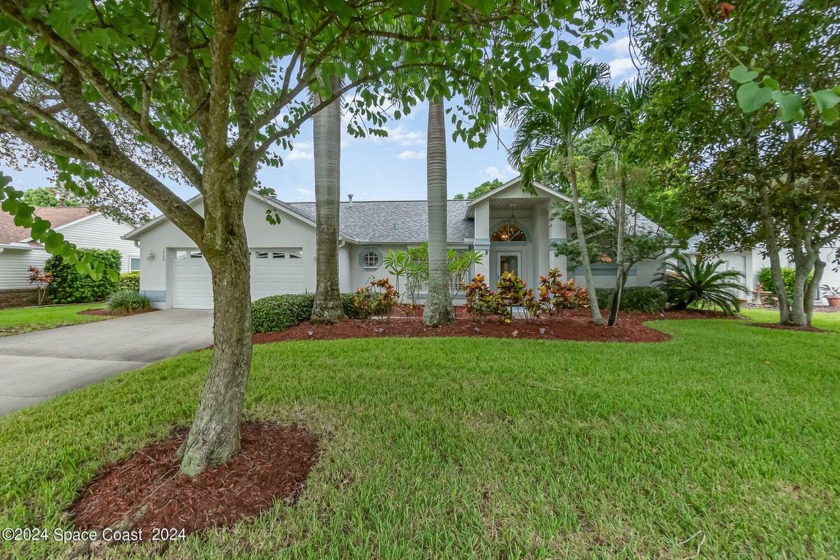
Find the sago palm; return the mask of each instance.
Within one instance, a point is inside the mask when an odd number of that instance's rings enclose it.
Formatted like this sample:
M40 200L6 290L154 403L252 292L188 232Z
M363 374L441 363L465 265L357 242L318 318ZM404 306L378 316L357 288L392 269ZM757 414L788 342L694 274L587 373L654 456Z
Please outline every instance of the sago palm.
M609 67L602 63L575 62L568 70L568 74L549 90L546 96L536 95L520 98L509 113L509 121L516 129L515 137L509 152L510 163L521 171L523 188L531 189L536 173L552 162L557 160L570 186L576 226L576 232L594 324L600 325L604 323L598 305L582 222L575 159L576 145L580 137L593 127L600 124L613 112L608 93Z
M707 261L699 259L695 261L683 254L677 253L672 257L674 261L667 261L660 266L659 272L655 275L654 284L660 287L666 292L668 304L671 309L682 310L692 307L707 308L719 307L726 315L733 315L739 311L739 294L747 291L742 282L744 275L738 271L725 269L725 264L723 260Z

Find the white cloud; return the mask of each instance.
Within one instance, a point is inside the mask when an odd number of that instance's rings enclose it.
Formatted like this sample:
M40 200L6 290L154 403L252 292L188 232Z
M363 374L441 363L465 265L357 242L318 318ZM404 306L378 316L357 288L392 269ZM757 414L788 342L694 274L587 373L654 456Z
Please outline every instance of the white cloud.
M610 42L603 46L603 49L612 53L616 55L629 54L630 41L629 36L625 36L616 39Z
M426 155L424 151L418 151L406 150L399 153L396 157L401 160L418 160L425 159Z
M506 177L506 173L502 172L498 167L494 166L490 166L481 171L481 175L489 179L497 179L502 180Z
M314 190L299 187L295 189L298 196L298 200L313 200L315 196Z
M609 62L610 70L612 79L614 80L626 77L636 72L636 68L632 60L629 56L614 59Z
M285 158L286 161L307 160L312 160L314 156L313 146L312 142L294 142L293 148Z

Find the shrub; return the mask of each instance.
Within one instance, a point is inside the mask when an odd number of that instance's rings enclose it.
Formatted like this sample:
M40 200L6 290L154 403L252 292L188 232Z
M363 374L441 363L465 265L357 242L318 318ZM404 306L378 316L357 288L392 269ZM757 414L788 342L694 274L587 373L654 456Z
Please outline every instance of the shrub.
M477 274L469 285L464 286L466 302L466 309L474 320L481 319L494 315L499 315L503 321L507 320L509 323L509 317L507 317L507 310L501 298L491 290L485 282L485 278L482 274Z
M693 306L702 308L718 306L726 315L735 314L739 309L739 292L743 293L747 289L738 281L743 279L743 274L733 270L718 270L725 264L723 260L711 261L699 260L695 262L685 255L678 253L673 256L674 262L664 262L655 277L655 284L665 291L669 308L680 310Z
M152 307L149 297L136 291L130 290L121 290L109 295L107 302L107 309L113 313L126 313L139 310L146 310Z
M90 276L81 274L77 271L76 266L67 262L62 256L58 255L51 256L45 263L45 272L51 273L52 280L48 287L48 293L53 303L84 303L102 300L118 289L118 282L111 280L110 275L118 276L121 266L121 254L115 250L79 249L78 254L80 259L92 257L93 261L104 266L104 272L97 281Z
M120 290L140 291L140 274L137 270L132 272L124 272L120 274L119 285Z
M259 299L252 304L252 330L257 333L281 331L306 321L310 319L314 303L314 294L282 294Z
M619 311L634 312L654 313L664 311L667 304L667 295L661 288L654 286L641 286L637 287L625 287L622 294L622 298ZM605 309L609 309L611 305L615 290L611 288L607 289L599 289L596 290L599 307Z
M374 316L390 316L394 308L398 301L399 295L395 288L391 284L388 278L384 278L376 280L371 280L368 286L358 289L354 295L352 302L355 309L355 313L361 320L367 320Z
M764 290L769 291L772 297L778 297L772 277L772 272L770 267L764 267L758 271L757 279ZM785 287L785 292L789 300L792 299L796 273L794 268L784 267L781 270L783 282ZM808 281L809 283L813 277L813 274L809 274Z
M563 282L561 279L562 275L557 268L549 269L548 275L540 276L539 297L542 307L552 318L562 314L565 309L571 309L589 306L588 294L585 288L578 288L574 280Z

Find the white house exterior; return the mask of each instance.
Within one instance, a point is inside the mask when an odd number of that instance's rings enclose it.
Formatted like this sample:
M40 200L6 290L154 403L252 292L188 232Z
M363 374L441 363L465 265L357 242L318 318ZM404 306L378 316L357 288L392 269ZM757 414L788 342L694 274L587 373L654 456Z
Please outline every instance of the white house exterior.
M119 223L97 212L90 212L87 208L71 207L46 207L36 209L36 215L49 221L54 230L63 234L66 240L81 248L106 249L117 249L122 255L122 271L139 270L140 260L140 251L134 243L121 237L134 229L131 225ZM19 303L28 303L33 290L28 280L30 266L34 266L42 269L49 256L42 245L32 240L28 230L15 226L12 215L0 211L0 306Z
M770 267L770 261L764 253L765 249L761 246L749 251L724 251L713 256L724 261L727 270L735 270L741 272L744 276L744 282L749 292L748 296L752 297L752 293L758 286L758 274L761 269ZM837 261L837 244L823 248L820 253L821 259L828 264L824 270L820 286L827 284L835 288L840 287L840 265ZM699 245L702 241L702 236L696 236L689 239L687 253L697 255L700 251ZM815 305L828 305L823 289L818 288L815 299ZM782 266L793 268L794 266L785 253L780 253Z
M533 195L522 192L517 178L475 200L453 200L448 202L448 242L449 248L480 251L484 258L472 272L483 274L491 284L505 270L513 270L531 286L537 284L540 275L555 267L568 277L565 257L555 256L551 243L566 239L566 223L552 217L552 205L569 203L569 198L538 184ZM315 203L287 203L252 192L245 204L245 223L251 254L252 300L274 294L314 292L316 283ZM389 276L382 259L391 250L402 250L428 240L427 206L425 201L349 201L340 203L340 236L339 259L340 289L345 292L353 291L370 280ZM140 249L141 289L158 308L212 308L212 292L209 268L194 243L165 217L161 216L126 235L125 239L138 242ZM631 273L628 285L648 285L657 266L656 262L637 266ZM614 282L615 271L613 267L596 267L596 282L606 287ZM282 221L274 226L265 220L267 209L279 213ZM202 198L198 196L187 202L202 213Z

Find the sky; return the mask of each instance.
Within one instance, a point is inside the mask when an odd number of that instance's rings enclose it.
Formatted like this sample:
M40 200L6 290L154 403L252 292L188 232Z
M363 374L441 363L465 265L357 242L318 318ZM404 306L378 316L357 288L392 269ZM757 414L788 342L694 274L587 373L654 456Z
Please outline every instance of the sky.
M422 103L409 115L385 125L389 133L387 138L354 138L344 133L342 139L341 162L341 199L346 200L348 194L354 194L354 200L422 200L426 199L425 168L427 109ZM451 128L447 129L447 151L448 195L465 194L483 182L492 179L509 180L518 174L508 164L505 146L510 144L514 132L501 123L499 138L492 134L484 148L470 150L465 143L451 141ZM311 123L302 127L299 135L293 140L294 150L282 153L284 167L263 169L258 175L263 185L275 189L278 198L289 202L314 200L312 130ZM615 38L596 50L583 51L583 58L609 63L613 82L618 83L634 76L636 71L629 53L629 41L624 30L615 30ZM13 177L16 189L26 189L50 185L49 174L41 168L28 168L18 171L0 164L0 170ZM173 190L185 200L196 194L195 189L174 185Z

